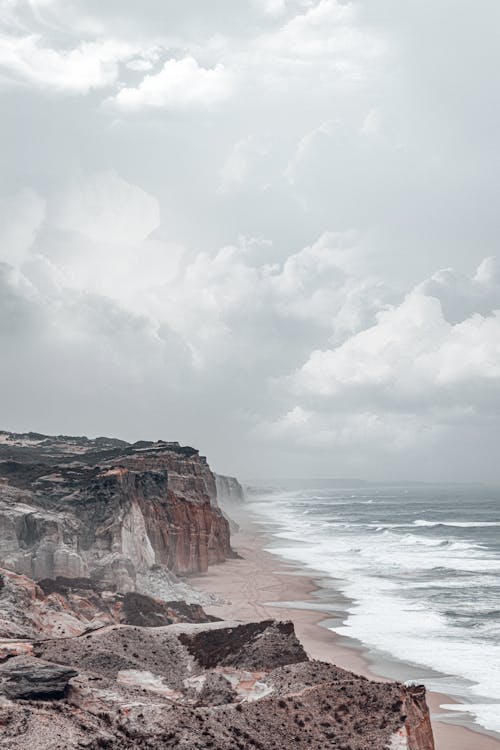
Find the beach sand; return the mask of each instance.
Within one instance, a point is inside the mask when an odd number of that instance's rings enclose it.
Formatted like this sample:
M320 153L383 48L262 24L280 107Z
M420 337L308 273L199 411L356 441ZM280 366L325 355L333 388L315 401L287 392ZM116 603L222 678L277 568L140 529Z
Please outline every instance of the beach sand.
M340 637L320 624L332 616L327 610L321 611L321 600L311 595L319 588L310 574L304 575L299 567L282 560L264 549L271 538L262 526L249 520L237 520L244 525L238 534L232 536L232 546L243 559L227 561L219 565L211 566L207 574L192 579L193 585L220 598L225 602L205 608L209 613L225 619L265 619L272 618L290 620L294 622L296 632L310 657L334 663L343 668L379 681L385 680L372 672L368 661L361 650L345 645ZM433 728L436 746L436 750L500 750L500 740L456 724L448 724L433 717ZM457 702L452 698L429 691L428 700L432 716L447 714L438 706ZM297 602L299 608L276 606L271 603ZM309 601L311 609L306 608Z

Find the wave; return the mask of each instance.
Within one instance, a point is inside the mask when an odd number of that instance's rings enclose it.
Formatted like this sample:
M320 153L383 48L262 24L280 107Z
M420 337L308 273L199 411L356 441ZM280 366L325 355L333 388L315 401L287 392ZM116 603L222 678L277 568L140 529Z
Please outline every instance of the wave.
M452 521L430 521L423 519L418 519L413 522L413 526L422 527L438 527L442 526L445 527L468 528L477 528L498 527L500 526L500 522L496 521L489 522L485 521L470 521L466 522Z
M453 489L439 507L424 492L409 503L401 494L391 505L377 495L372 506L368 492L355 503L345 503L343 497L314 499L317 495L313 489L308 499L314 506L303 516L306 500L288 497L259 504L255 509L273 522L275 542L269 550L331 579L345 597L347 612L338 633L357 639L375 650L420 667L429 686L442 691L444 683L450 685L449 693L465 696L478 723L491 730L500 732L500 621L497 603L500 568L497 546L491 547L488 531L482 534L480 529L500 527L500 520L462 520ZM470 519L473 511L480 518L498 518L498 494L481 506L469 497L463 505ZM431 520L438 507L444 520ZM442 675L430 677L425 668L433 669Z

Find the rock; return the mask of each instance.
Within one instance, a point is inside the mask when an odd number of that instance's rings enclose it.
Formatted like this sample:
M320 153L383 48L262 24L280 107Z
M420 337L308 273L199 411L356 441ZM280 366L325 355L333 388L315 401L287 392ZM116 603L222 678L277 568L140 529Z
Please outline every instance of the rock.
M8 698L13 699L36 700L51 700L64 697L70 679L79 673L74 669L27 656L20 656L9 659L5 664L0 665L0 691Z
M404 688L403 693L403 711L406 716L405 727L409 750L434 750L434 743L431 726L429 709L426 700L426 690L424 685L412 685Z
M212 672L207 675L197 696L197 705L204 706L214 706L225 705L233 702L237 696L237 693L232 686L229 680L222 674L216 672Z
M0 590L0 637L13 639L34 638L44 635L51 637L62 637L75 636L109 625L119 623L152 627L184 622L197 623L217 621L216 617L207 614L199 604L189 604L182 600L163 601L156 598L134 592L123 594L102 590L96 582L86 578L70 578L44 579L36 583L27 577L0 570L0 577L3 581L3 586ZM165 594L177 594L175 587L173 591L165 590Z
M79 637L42 641L32 644L38 657L27 661L32 675L41 664L73 675L64 703L19 704L15 700L0 702L1 747L18 750L34 745L39 750L75 750L82 747L157 750L166 748L240 750L253 746L264 750L291 747L301 750L323 750L327 747L355 750L385 750L392 746L408 750L433 750L430 720L422 688L406 687L397 683L377 683L326 663L309 661L295 637L292 624L268 621L247 623L233 622L197 624L178 624L155 628L114 625ZM26 660L11 658L1 669Z
M205 572L210 564L219 563L232 556L229 523L215 503L216 481L205 458L192 448L162 441L131 444L116 440L41 436L31 433L24 435L2 433L0 444L0 566L34 579L89 578L110 589L124 593L138 590L138 578L146 581L151 570L162 567L173 573L182 575Z
M123 598L120 617L120 621L124 624L146 627L157 627L179 622L200 623L218 621L219 618L206 614L201 606L180 601L163 602L135 592L129 592Z
M203 667L208 668L220 665L229 666L237 666L242 669L256 670L273 668L286 664L307 661L307 655L295 635L293 623L268 620L259 622L239 623L218 623L208 627L187 627L179 626L177 630L179 639L189 652Z

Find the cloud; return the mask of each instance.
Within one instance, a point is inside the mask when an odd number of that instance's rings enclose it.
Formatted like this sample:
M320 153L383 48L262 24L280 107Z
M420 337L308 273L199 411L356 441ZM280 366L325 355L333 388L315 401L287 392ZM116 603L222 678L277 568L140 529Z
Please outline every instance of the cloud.
M25 82L44 89L75 94L88 94L91 90L109 87L118 79L119 63L133 55L133 49L126 43L110 40L83 42L71 49L55 49L45 45L40 36L35 34L27 36L11 36L3 35L0 39L0 68L9 74L12 81Z
M245 184L254 170L254 174L259 172L258 167L262 167L261 162L268 152L268 147L263 140L252 136L247 136L234 144L234 145L225 161L221 171L219 186L217 192L222 195L232 192Z
M325 396L333 396L366 388L383 390L385 398L396 400L407 394L411 400L415 392L425 399L440 399L439 391L449 385L473 382L479 387L481 382L492 380L500 382L500 310L487 317L475 315L455 325L448 323L443 316L440 303L436 298L413 292L407 296L401 304L379 314L375 325L360 332L335 349L313 352L308 360L293 378L293 389L299 392Z
M255 437L268 443L288 448L293 444L304 450L319 450L328 452L333 449L345 451L355 451L359 458L365 450L370 459L374 452L379 455L396 454L402 451L414 450L420 446L422 441L436 443L445 431L438 423L429 424L423 419L415 415L396 413L380 414L368 411L332 414L323 412L308 411L299 406L295 406L283 416L273 421L265 421L257 425L254 430ZM371 460L364 457L361 462Z
M51 225L61 230L80 233L93 241L125 245L141 243L160 225L160 215L158 201L139 187L128 183L112 171L108 171L87 176L82 180L77 180L53 198L49 207Z
M268 63L273 61L274 66L283 66L294 76L300 76L317 66L319 73L316 84L320 89L333 83L360 83L370 76L373 64L383 58L385 51L385 43L373 30L363 29L357 5L352 2L343 3L336 0L320 0L303 11L298 13L288 20L277 30L261 36L257 42L260 52Z
M135 315L152 317L157 323L158 317L155 313L159 306L157 296L150 291L169 282L175 277L182 250L179 246L156 237L155 232L160 224L159 201L138 186L129 183L112 171L82 174L48 196L44 225L27 251L16 259L19 271L37 288L50 297L58 297L65 290L73 290L79 293L105 296Z
M144 108L182 108L194 106L209 106L225 100L230 96L232 89L232 75L221 63L214 68L204 68L192 57L186 57L179 60L172 58L165 62L162 70L158 73L145 76L136 88L125 87L120 90L113 100L116 105L125 110L138 110Z
M45 218L45 201L32 189L27 188L14 195L0 201L0 238L1 260L12 265L19 265L27 257Z
M468 277L447 269L418 285L396 304L386 304L379 309L372 324L362 326L336 346L315 349L292 374L274 381L273 391L288 408L281 416L262 418L255 428L255 435L282 448L293 446L326 451L333 449L361 451L369 462L394 452L401 458L409 450L414 457L438 447L441 452L446 441L452 445L484 430L483 438L499 427L500 385L500 294L497 260L490 258L482 262L476 272ZM483 314L470 310L478 303L483 307ZM455 318L448 320L446 309ZM456 310L462 310L457 321ZM438 293L446 303L443 307Z
M296 147L295 152L289 162L285 171L285 176L292 185L296 180L296 175L302 163L307 161L316 146L317 142L322 140L323 138L328 137L335 131L335 121L327 121L316 127L310 132L304 135L299 141Z
M431 474L439 464L442 477L496 475L495 447L500 432L496 337L500 290L497 261L482 259L498 251L498 173L493 166L500 111L493 92L499 55L495 21L500 12L492 0L457 15L429 0L407 6L394 0L235 0L149 3L147 14L138 3L89 0L10 0L1 7L0 95L4 98L0 254L2 277L3 414L26 428L123 432L124 436L169 436L208 448L219 467L244 474L283 473L300 466L304 474L358 471L360 475Z
M443 269L434 274L427 280L417 286L417 290L426 295L435 297L439 299L446 319L452 322L460 322L475 312L481 313L485 315L494 309L500 307L500 263L497 257L487 257L480 263L474 276L470 277L451 268Z
M84 175L43 199L32 190L23 190L6 203L11 225L3 229L14 240L1 248L4 265L1 272L3 320L9 319L15 336L4 334L6 356L30 372L38 359L60 369L56 378L67 400L88 389L93 369L102 379L98 399L112 399L147 387L148 396L181 417L182 408L205 409L207 399L228 409L228 421L237 420L248 444L262 442L285 454L300 450L312 456L325 455L335 447L347 466L358 467L348 451L369 455L373 472L386 455L422 454L465 429L493 423L500 396L500 294L496 259L486 259L470 277L449 269L434 274L403 296L368 271L365 247L357 233L328 233L279 262L272 261L273 244L245 238L212 254L204 251L191 255L155 236L160 221L157 199L110 171ZM50 376L41 366L36 392L41 400ZM9 364L2 376L5 388L13 374ZM79 374L62 382L68 367ZM470 311L479 304L483 312Z
M275 16L279 16L286 12L287 8L287 0L255 0L256 4L264 13L274 17Z

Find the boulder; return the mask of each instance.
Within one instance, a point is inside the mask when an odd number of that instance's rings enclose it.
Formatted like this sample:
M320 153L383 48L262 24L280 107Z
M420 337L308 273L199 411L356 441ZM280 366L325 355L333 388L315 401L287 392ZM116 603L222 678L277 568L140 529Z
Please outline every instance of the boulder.
M52 700L64 697L70 679L77 676L78 672L73 668L53 663L29 656L20 656L10 659L0 666L0 692L9 699L40 700Z

